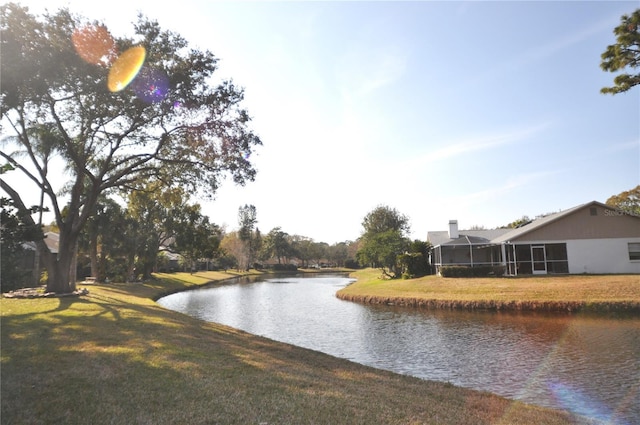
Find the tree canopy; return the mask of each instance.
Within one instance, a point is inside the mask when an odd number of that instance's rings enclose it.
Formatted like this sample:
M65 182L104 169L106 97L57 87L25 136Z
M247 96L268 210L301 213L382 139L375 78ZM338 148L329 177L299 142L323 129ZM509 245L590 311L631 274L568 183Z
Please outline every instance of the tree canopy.
M282 264L282 260L292 254L292 249L288 234L279 227L275 227L265 236L262 249L263 258L267 258L274 257L278 259L278 264Z
M640 216L640 185L627 191L624 191L616 195L614 195L608 198L605 203L608 205L612 206L629 213Z
M60 233L58 257L51 256L43 241L36 241L49 274L48 291L68 292L73 289L69 271L78 236L92 214L101 195L115 190L131 192L153 180L165 187L182 187L186 193L212 196L226 176L241 185L254 179L256 172L249 158L261 139L249 129L250 116L242 106L243 90L230 81L214 81L218 60L211 52L192 49L180 35L162 29L158 23L139 16L132 37L113 38L104 24L73 15L66 9L39 17L32 15L27 8L11 3L0 6L0 47L2 51L0 96L1 130L5 137L0 156L47 198ZM3 179L0 186L12 200L14 205L29 222L28 208L23 200L23 187L13 186ZM55 157L64 162L67 180L62 188L54 188L49 167Z
M362 223L364 231L361 240L361 245L357 254L360 265L369 265L380 268L385 276L398 277L401 273L401 268L397 257L409 248L409 241L407 237L410 229L409 219L395 209L387 206L382 205L377 207L366 215Z
M400 232L404 237L409 232L410 226L408 217L400 213L394 208L384 205L379 205L366 215L362 223L365 234L382 233L390 230Z
M616 43L608 46L605 51L601 56L601 68L605 71L613 72L622 71L628 67L634 69L640 67L640 34L639 30L640 22L640 9L636 9L632 14L621 16L621 22L613 31L616 36ZM633 74L623 73L618 75L614 79L614 86L601 88L601 93L606 94L615 94L627 91L640 83L640 73Z

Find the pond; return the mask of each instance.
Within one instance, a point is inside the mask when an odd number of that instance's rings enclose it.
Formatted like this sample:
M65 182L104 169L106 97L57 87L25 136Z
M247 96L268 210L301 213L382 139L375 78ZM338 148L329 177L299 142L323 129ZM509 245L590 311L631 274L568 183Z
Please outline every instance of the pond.
M640 424L640 318L585 315L424 310L389 306L369 306L340 300L334 296L336 291L353 281L338 275L277 277L255 281L247 280L173 294L157 301L163 306L207 321L219 323L279 341L315 350L363 364L425 379L449 382L456 385L490 392L531 403L565 410L610 424Z

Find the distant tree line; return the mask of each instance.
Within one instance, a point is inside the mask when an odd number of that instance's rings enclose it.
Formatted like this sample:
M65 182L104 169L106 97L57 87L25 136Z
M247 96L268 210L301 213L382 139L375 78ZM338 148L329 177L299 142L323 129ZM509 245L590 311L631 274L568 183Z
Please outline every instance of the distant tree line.
M81 233L75 255L78 281L92 275L99 282L129 282L149 279L156 272L239 269L246 270L251 268L296 269L300 267L358 267L356 258L357 242L341 242L332 245L299 235L289 235L278 226L262 237L257 225L257 214L254 206L248 205L239 208L239 229L229 232L212 222L202 213L200 204L189 202L183 190L177 188L162 190L156 183L149 183L145 189L130 193L124 200L102 196L96 205L94 213ZM6 291L35 284L32 274L33 264L26 260L33 251L27 243L44 237L44 231L58 232L55 223L39 228L24 220L10 198L2 198L2 251L1 290ZM46 281L46 270L42 282Z
M290 270L298 267L305 268L341 267L352 268L359 267L355 259L358 242L346 241L331 245L325 242L319 242L303 235L291 235L278 226L270 230L267 234L263 235L257 226L257 213L254 205L246 205L239 208L238 221L239 229L225 234L221 243L221 265L225 268L234 268L247 270L251 268Z

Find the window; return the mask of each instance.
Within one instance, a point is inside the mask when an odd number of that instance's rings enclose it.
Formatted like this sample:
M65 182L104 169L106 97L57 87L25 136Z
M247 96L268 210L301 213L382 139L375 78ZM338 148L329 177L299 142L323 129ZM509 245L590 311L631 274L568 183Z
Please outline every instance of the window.
M546 244L545 247L546 251L547 269L548 273L568 273L569 271L566 243L556 243L554 244Z
M595 207L591 207L590 210L590 215L593 216L597 216L597 208Z
M628 247L629 257L630 260L640 260L640 243L628 243Z
M548 260L558 261L557 260L563 261L567 261L567 256L566 243L558 243L554 244L546 244L546 255Z

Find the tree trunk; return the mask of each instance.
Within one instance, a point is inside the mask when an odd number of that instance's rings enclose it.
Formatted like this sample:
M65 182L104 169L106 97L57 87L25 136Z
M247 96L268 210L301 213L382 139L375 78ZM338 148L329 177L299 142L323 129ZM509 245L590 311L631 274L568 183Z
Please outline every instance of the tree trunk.
M95 279L99 282L106 282L107 278L106 273L107 264L106 251L103 246L98 259L98 263L97 274L93 275L98 279Z
M98 247L98 238L97 233L96 235L92 235L90 240L89 247L90 262L91 270L91 276L95 277L99 277L100 272L99 270Z
M136 280L135 271L135 259L130 258L128 262L126 280L128 282L132 282Z
M52 292L58 294L62 294L71 293L72 291L70 283L70 277L71 255L59 255L58 259L53 261L51 266L47 267L48 271L48 277L46 289L46 292Z
M34 254L33 273L33 277L34 287L39 287L40 285L40 274L41 276L40 269L41 269L40 262L40 251L36 246L35 256Z
M72 253L70 269L69 274L69 287L71 292L76 291L77 273L77 264L78 248L78 244L77 239L73 246L73 253Z
M67 235L61 230L57 256L49 252L44 242L38 246L43 247L48 251L41 253L47 267L48 273L48 277L46 291L58 294L66 294L75 291L75 279L72 283L71 279L76 275L71 273L76 253L76 247L77 237Z

